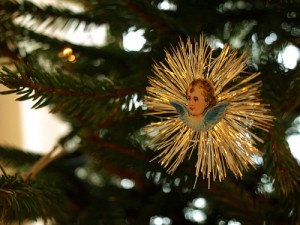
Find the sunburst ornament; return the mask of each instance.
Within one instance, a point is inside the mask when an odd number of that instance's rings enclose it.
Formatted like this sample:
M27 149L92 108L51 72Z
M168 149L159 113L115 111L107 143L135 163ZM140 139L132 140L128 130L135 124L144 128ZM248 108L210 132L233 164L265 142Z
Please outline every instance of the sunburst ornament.
M225 45L217 57L213 57L213 50L208 44L204 37L200 36L199 41L192 42L189 38L186 44L181 40L176 48L172 47L170 51L166 50L166 63L161 62L153 64L153 71L155 76L149 77L149 84L145 101L149 114L159 118L159 122L153 122L145 127L145 131L151 137L150 146L161 152L157 157L162 166L167 168L167 172L173 174L179 165L186 158L193 157L193 151L197 151L197 161L195 167L195 184L201 172L203 179L208 179L208 186L211 179L221 181L225 179L227 169L231 170L237 178L241 178L243 170L248 170L250 165L255 168L252 156L260 156L261 152L255 147L256 143L264 141L252 132L251 128L257 128L268 132L273 119L267 106L261 102L260 93L262 82L253 80L260 74L246 72L248 56L245 52L239 57L237 51L231 50L229 46Z

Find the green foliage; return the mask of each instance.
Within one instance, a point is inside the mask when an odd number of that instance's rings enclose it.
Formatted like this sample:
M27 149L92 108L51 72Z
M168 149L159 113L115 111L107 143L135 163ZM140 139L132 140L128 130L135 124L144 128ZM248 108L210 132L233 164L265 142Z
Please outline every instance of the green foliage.
M56 199L58 199L59 195L55 190L51 189L51 186L38 185L28 180L24 180L17 174L13 176L7 175L3 168L1 167L3 174L0 179L0 196L1 224L8 224L12 221L21 221L30 219L35 220L39 218L46 220L53 217L58 217L63 215L63 211L61 210L61 206Z
M287 140L286 142L285 137L280 135L283 129L278 122L275 122L274 128L272 133L271 133L276 141L272 141L264 146L265 147L264 164L267 170L270 175L274 176L274 187L279 190L281 190L284 195L290 195L290 197L295 196L295 197L299 196L299 184L300 180L297 178L300 176L299 171L299 166L297 162L289 150Z
M17 66L17 72L13 72L7 68L3 68L2 74L0 82L12 90L2 92L2 94L8 94L15 93L20 96L17 100L20 101L31 100L35 101L32 108L37 109L48 105L52 106L51 112L54 113L60 111L74 118L80 119L90 124L98 124L105 121L93 112L97 112L101 115L109 115L112 120L119 120L127 116L131 116L137 114L138 110L132 102L132 97L140 88L126 90L125 88L118 86L113 86L113 82L104 77L73 76L55 73L51 74L25 66Z
M146 224L155 225L162 221L166 224L197 224L222 225L237 221L244 225L262 224L269 225L296 225L300 223L299 208L300 172L299 163L292 155L286 140L287 135L295 133L294 121L300 114L300 74L299 63L291 70L277 59L285 47L291 44L299 49L299 16L300 8L299 1L274 1L256 0L252 1L222 0L201 1L197 0L174 0L170 1L156 0L84 0L58 1L58 5L44 5L28 1L3 0L0 4L0 84L8 87L1 94L16 94L18 101L32 101L32 108L37 110L44 106L70 124L70 131L57 141L68 153L49 165L33 180L24 180L19 174L31 168L41 155L28 153L12 147L0 146L0 158L2 165L12 167L18 174L11 176L6 174L4 170L0 180L0 198L1 224L8 224L14 221L25 221L38 218L51 219L57 224L122 224L135 225ZM145 116L146 108L142 105L147 83L147 76L152 75L151 66L154 61L159 62L164 58L164 49L176 45L180 36L184 41L186 37L197 38L203 33L217 47L227 42L240 52L247 50L250 55L249 70L261 72L263 102L268 104L276 119L269 133L253 130L255 134L265 141L257 146L263 153L263 157L258 159L257 170L246 171L242 180L236 180L229 171L225 182L213 182L208 190L206 180L198 180L196 188L192 189L194 181L194 155L180 166L174 175L168 175L156 160L151 161L158 153L148 146L149 140L141 128L157 118ZM145 41L144 47L137 51L127 50L123 45L124 34L141 29ZM100 32L96 38L89 36L101 27L106 31L105 43L99 44ZM62 51L68 46L76 60L72 61ZM200 207L195 204L197 198L204 198L206 205ZM204 222L196 221L201 212L205 215ZM76 4L71 7L62 6L66 2ZM78 41L83 34L88 38L84 41ZM124 186L124 182L133 182L132 186Z

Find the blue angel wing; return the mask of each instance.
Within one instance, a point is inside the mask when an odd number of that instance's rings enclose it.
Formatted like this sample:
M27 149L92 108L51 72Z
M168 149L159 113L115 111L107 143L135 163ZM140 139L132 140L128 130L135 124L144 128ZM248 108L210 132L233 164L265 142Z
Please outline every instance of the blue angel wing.
M184 104L178 102L174 102L170 101L170 104L175 108L177 112L181 115L185 114L187 111L187 110Z
M180 118L184 123L189 115L189 113L185 105L179 102L174 102L170 101L170 103L176 110L180 115Z
M176 110L180 115L180 118L187 126L196 131L204 131L208 130L218 123L224 116L225 115L225 111L229 104L229 103L225 102L217 104L216 106L212 107L206 111L204 117L199 119L199 118L194 117L189 114L188 110L184 104L178 102L174 102L170 101L170 103Z
M205 125L208 129L215 125L216 124L223 118L224 118L226 108L230 105L229 104L228 102L222 102L212 107L207 110L204 116L204 121Z

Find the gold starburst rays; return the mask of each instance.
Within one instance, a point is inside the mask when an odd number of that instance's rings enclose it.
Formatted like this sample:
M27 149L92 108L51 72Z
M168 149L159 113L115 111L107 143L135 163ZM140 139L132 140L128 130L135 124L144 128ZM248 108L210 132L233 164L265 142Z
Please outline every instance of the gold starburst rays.
M260 73L246 73L246 62L250 59L245 52L239 57L237 51L231 50L229 46L225 45L220 54L214 58L214 53L201 34L199 41L192 42L189 38L185 44L181 39L178 46L166 52L165 64L161 62L154 64L153 71L155 76L149 77L149 84L145 101L149 114L159 118L159 122L152 123L145 127L145 131L151 138L150 146L161 153L157 156L162 166L167 168L167 172L173 174L179 165L186 158L194 157L193 152L197 151L197 161L195 167L195 184L201 172L203 179L207 179L210 186L210 179L222 181L226 176L226 170L230 169L237 178L242 177L242 171L249 169L249 165L255 167L252 156L261 156L260 151L255 147L256 141L263 142L263 140L254 134L251 128L257 128L266 131L270 128L273 118L265 104L261 103L260 93L261 81L253 81ZM197 78L209 79L213 84L218 102L229 102L223 119L209 130L203 131L195 131L183 123L175 109L169 102L172 101L186 103L186 91L189 84Z

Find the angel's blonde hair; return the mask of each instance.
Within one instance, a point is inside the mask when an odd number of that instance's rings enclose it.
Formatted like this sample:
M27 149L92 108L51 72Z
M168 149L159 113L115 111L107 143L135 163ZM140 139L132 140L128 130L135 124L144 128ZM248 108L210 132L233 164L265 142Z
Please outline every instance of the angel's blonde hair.
M194 80L189 84L187 91L193 92L195 87L197 87L204 90L203 91L204 97L206 102L208 102L206 109L215 106L217 103L217 99L215 95L214 87L211 81L207 79L199 78L198 78Z

